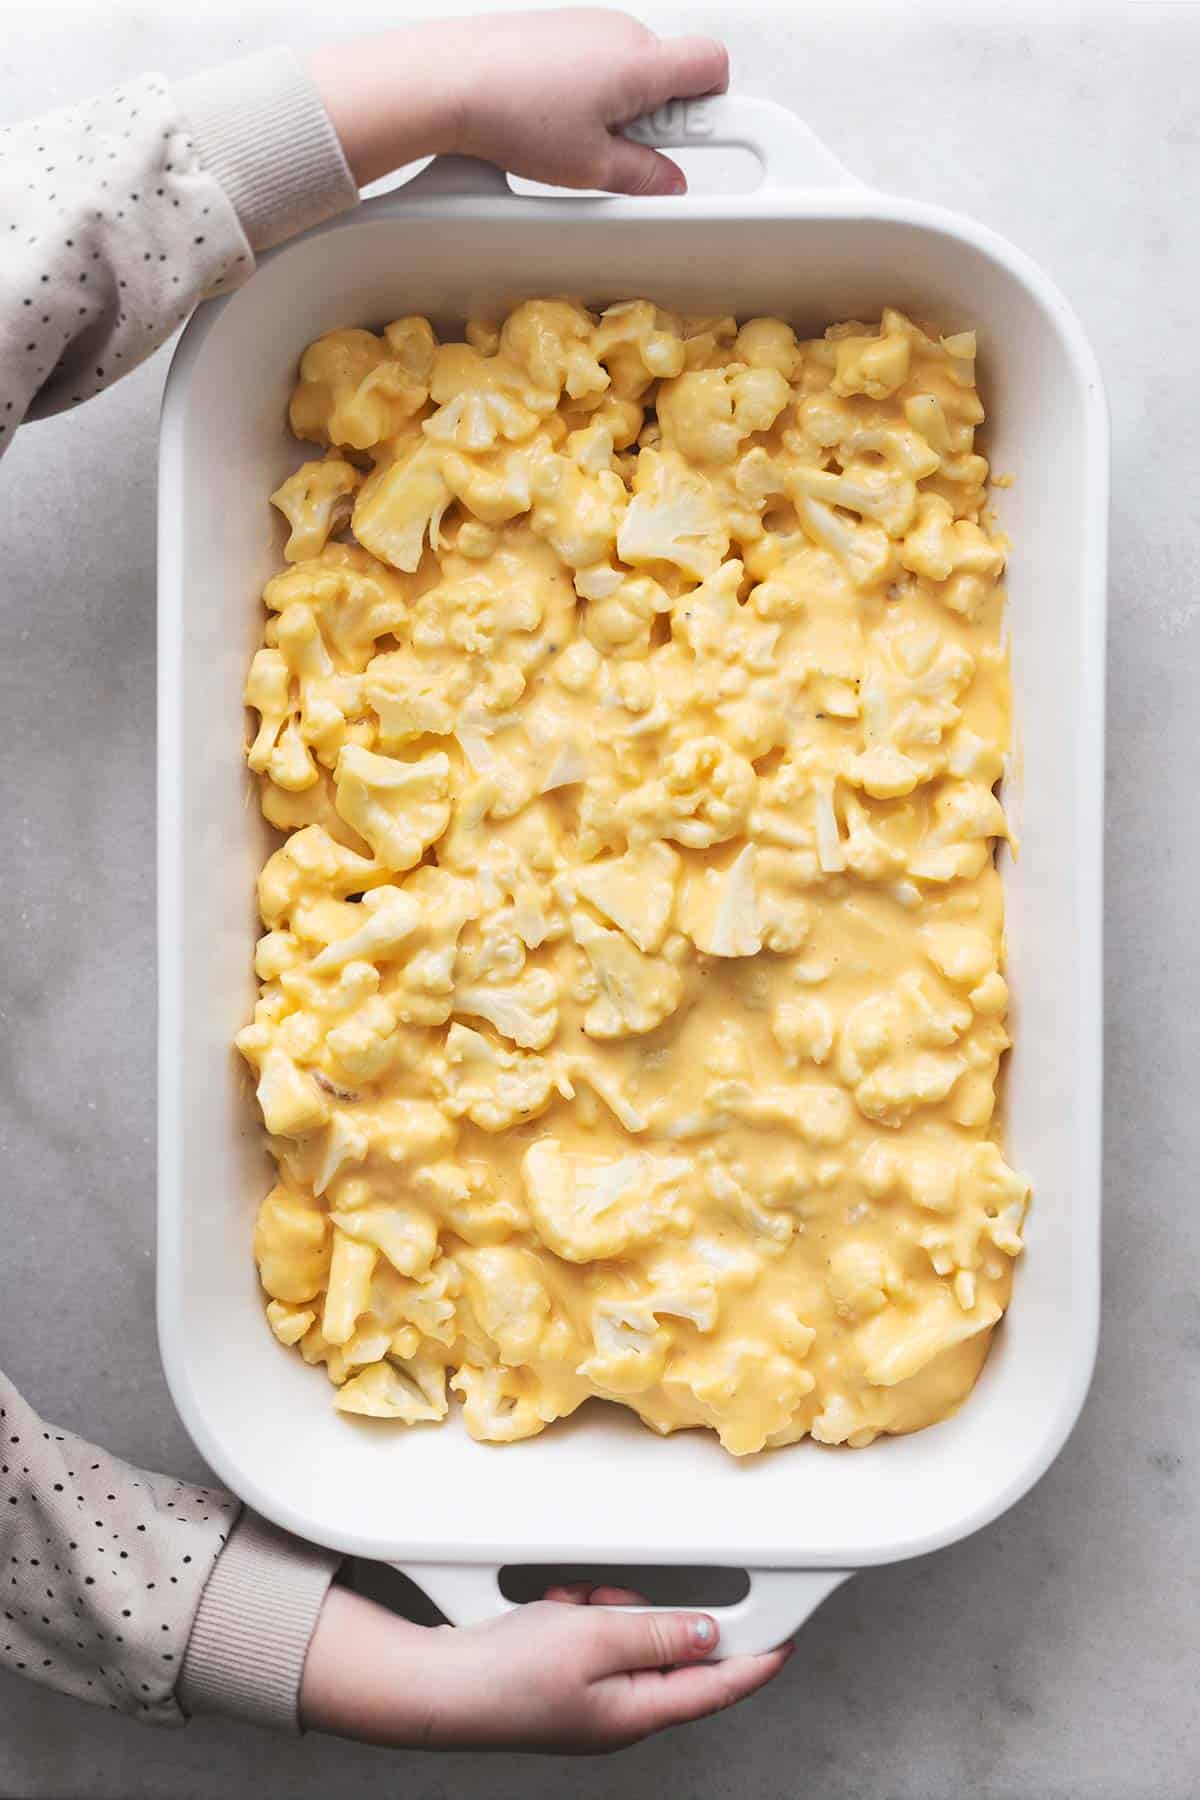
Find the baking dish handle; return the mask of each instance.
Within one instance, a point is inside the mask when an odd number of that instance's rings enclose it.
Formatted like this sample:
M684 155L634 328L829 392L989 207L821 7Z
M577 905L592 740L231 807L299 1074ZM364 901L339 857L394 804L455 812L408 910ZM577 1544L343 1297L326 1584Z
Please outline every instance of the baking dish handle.
M763 166L762 189L791 188L815 189L861 185L797 113L772 101L745 95L730 94L671 102L624 127L624 135L657 149L734 146L749 149Z
M760 1653L789 1638L829 1594L855 1571L842 1569L749 1569L750 1587L743 1599L732 1604L698 1608L715 1618L721 1631L717 1657ZM499 1585L500 1570L492 1565L419 1563L394 1565L424 1591L453 1625L479 1624L512 1611L520 1604L505 1597ZM621 1611L656 1612L684 1610L676 1606L613 1608Z
M672 101L625 126L624 135L653 148L738 147L750 150L763 167L762 192L782 188L807 190L862 186L799 116L787 108L767 100L743 95L723 95ZM465 199L514 199L505 171L471 156L445 154L436 156L410 180L367 198L362 210L386 215L395 201Z

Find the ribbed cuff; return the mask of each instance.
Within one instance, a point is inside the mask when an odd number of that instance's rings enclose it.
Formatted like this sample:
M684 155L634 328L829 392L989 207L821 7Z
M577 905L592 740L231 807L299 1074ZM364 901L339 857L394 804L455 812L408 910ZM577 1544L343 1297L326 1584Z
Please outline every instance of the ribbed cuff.
M260 252L356 204L358 191L336 133L313 82L290 50L279 48L230 63L174 85L174 96L189 125L199 158L229 196L252 248Z
M244 1510L216 1561L200 1600L175 1694L185 1713L219 1713L292 1735L300 1732L299 1692L307 1651L327 1590L343 1558L302 1542Z

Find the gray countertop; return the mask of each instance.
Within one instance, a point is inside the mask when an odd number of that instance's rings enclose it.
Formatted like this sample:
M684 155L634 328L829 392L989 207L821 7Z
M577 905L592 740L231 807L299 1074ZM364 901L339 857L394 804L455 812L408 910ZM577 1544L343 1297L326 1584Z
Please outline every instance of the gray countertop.
M0 1676L0 1791L4 1796L234 1800L251 1793L471 1796L609 1795L814 1796L818 1800L1189 1800L1200 1784L1200 1615L1194 1591L1200 1326L1194 1077L1200 1053L1194 950L1200 853L1193 830L1200 675L1198 333L1200 118L1187 75L1200 54L1200 5L1143 0L1110 9L832 5L794 14L643 7L657 28L723 31L732 47L736 86L793 105L863 178L971 213L1024 245L1067 289L1097 347L1109 385L1115 441L1108 804L1105 1328L1095 1385L1077 1432L1038 1489L982 1534L932 1558L858 1575L814 1616L784 1677L746 1708L599 1763L391 1755L320 1739L288 1744L222 1723L156 1734ZM154 513L156 414L165 356L77 413L23 431L0 469L0 746L4 876L0 886L0 1202L6 1221L0 1364L46 1414L138 1463L204 1476L164 1388L153 1326L154 1065ZM58 103L149 65L177 74L280 37L319 34L324 8L262 0L239 19L146 1L94 10L42 2L0 50L0 120ZM398 10L344 0L339 19L367 26Z

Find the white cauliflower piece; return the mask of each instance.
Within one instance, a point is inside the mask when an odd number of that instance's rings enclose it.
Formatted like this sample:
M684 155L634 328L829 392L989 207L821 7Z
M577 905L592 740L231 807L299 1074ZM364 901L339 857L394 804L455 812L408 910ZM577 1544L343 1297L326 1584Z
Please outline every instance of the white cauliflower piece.
M290 534L284 548L285 560L294 562L317 556L324 549L330 535L348 522L353 508L353 498L363 479L361 472L342 458L328 457L323 460L305 462L271 494L270 500L289 522Z
M833 1049L835 1026L829 1007L818 998L784 998L772 1007L771 1030L787 1064L794 1068L805 1060L821 1066L828 1061Z
M601 926L580 910L570 914L570 927L574 940L586 957L599 990L584 1016L583 1029L592 1038L609 1039L652 1032L677 1008L683 995L683 983L679 968L661 958L645 956L623 933Z
M633 495L619 527L617 547L620 558L630 565L669 563L698 580L715 571L727 553L729 538L716 492L702 475L690 469L677 452L643 449L637 460Z
M422 923L422 909L415 898L396 887L382 887L365 894L360 905L364 922L346 936L333 941L312 960L311 970L322 972L340 969L353 960L380 961L390 957L410 938Z
M274 1300L293 1307L314 1301L326 1285L330 1264L331 1244L328 1218L311 1200L281 1184L272 1189L260 1205L255 1226L253 1248L262 1287Z
M755 873L756 849L747 844L725 871L708 868L691 872L685 886L680 909L680 925L703 955L731 958L756 956L763 949L763 921L759 909Z
M541 1276L537 1255L528 1250L505 1245L458 1251L455 1260L463 1275L463 1296L471 1310L472 1321L482 1336L484 1350L494 1347L502 1363L518 1367L534 1359L551 1310L550 1295Z
M445 754L437 751L414 762L404 762L348 744L340 751L335 774L337 812L366 840L382 864L401 872L417 864L426 848L440 837L450 820L449 779L451 766Z
M621 800L618 811L632 833L643 839L650 836L666 837L689 848L705 848L734 836L744 829L756 795L757 781L753 765L713 735L690 739L667 756L661 776L651 778Z
M427 1212L413 1206L380 1204L330 1212L331 1221L343 1237L382 1253L397 1272L411 1279L424 1275L430 1269L437 1251L438 1237L436 1223Z
M569 1155L555 1138L544 1138L529 1147L521 1163L531 1218L545 1244L568 1262L582 1263L622 1256L632 1247L655 1240L664 1230L686 1227L691 1218L682 1206L680 1189L693 1170L689 1159L632 1152L615 1160Z
M991 1329L1001 1317L1002 1309L994 1300L980 1300L970 1312L964 1312L947 1289L921 1306L915 1313L890 1307L875 1316L857 1332L857 1343L866 1380L875 1386L891 1387L912 1377L943 1352Z
M455 986L454 1009L469 1016L482 1018L492 1025L499 1035L525 1049L542 1050L551 1042L558 1028L557 988L553 975L546 969L528 970L516 980Z
M555 1072L542 1057L504 1050L473 1029L455 1023L447 1034L440 1083L444 1090L446 1105L454 1117L466 1116L483 1129L495 1133L544 1112L557 1088Z
M689 462L722 464L733 461L748 434L768 430L791 398L787 380L777 369L767 366L753 368L734 362L719 368L687 371L660 386L655 406L664 445L681 453Z
M340 1411L375 1418L398 1420L406 1424L435 1423L445 1418L447 1411L445 1366L429 1357L421 1357L402 1362L382 1360L371 1364L341 1386L334 1398L334 1407Z
M436 549L441 520L453 496L442 467L440 453L432 446L421 444L398 460L380 465L365 481L357 496L352 521L355 537L364 548L394 568L408 572L417 570L427 541Z
M835 374L831 386L833 393L841 397L861 394L875 400L887 399L908 379L911 361L911 339L904 331L881 332L874 335L848 335L837 341Z
M646 1301L626 1300L600 1300L593 1308L591 1326L595 1352L579 1364L579 1372L601 1390L622 1395L642 1392L658 1383L665 1366L669 1340Z
M450 1386L461 1397L464 1422L470 1435L478 1441L499 1443L519 1441L538 1434L563 1411L543 1391L531 1369L497 1366L479 1368L465 1362L450 1379ZM586 1396L581 1384L580 1400Z
M680 855L666 844L654 841L636 847L623 855L586 865L571 877L575 892L629 937L641 952L650 955L659 950L670 926L680 865Z

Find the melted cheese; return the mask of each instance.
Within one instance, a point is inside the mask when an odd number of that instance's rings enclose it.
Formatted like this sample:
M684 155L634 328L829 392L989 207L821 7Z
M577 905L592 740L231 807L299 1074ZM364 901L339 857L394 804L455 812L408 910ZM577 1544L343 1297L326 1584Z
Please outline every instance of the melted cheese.
M993 1103L1006 1034L1001 890L992 855L1007 826L994 790L1008 743L1009 686L1001 633L1003 543L989 528L971 335L945 338L893 311L801 343L780 320L681 319L639 300L603 313L543 300L440 346L425 321L330 334L306 351L291 411L295 431L325 447L273 496L292 528L245 693L259 720L249 752L267 818L287 834L260 878L259 1005L238 1043L253 1069L279 1181L260 1211L255 1247L272 1330L329 1374L341 1409L412 1423L440 1420L457 1392L469 1431L490 1442L525 1438L595 1395L631 1408L657 1432L706 1425L737 1455L804 1438L856 1446L945 1417L970 1391L1006 1303L1029 1190L999 1152Z

